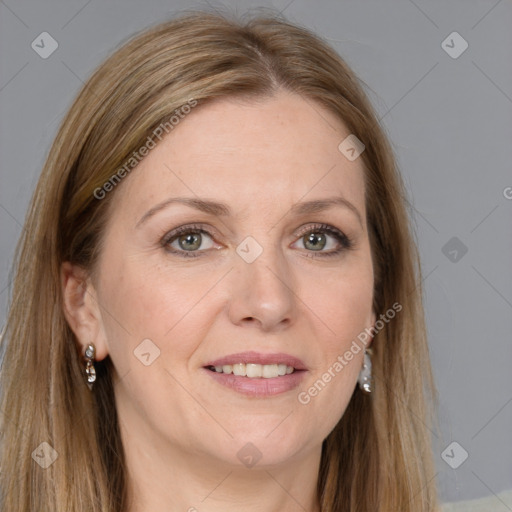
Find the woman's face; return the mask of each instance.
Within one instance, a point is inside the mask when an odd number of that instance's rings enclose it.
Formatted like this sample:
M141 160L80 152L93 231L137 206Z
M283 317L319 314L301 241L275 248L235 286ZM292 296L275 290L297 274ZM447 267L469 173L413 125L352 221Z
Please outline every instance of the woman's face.
M115 190L115 199L105 234L94 293L102 314L94 340L99 360L108 353L116 369L115 390L118 413L126 439L137 440L141 453L155 457L177 452L239 465L253 456L260 466L293 460L319 449L322 442L341 418L353 392L362 363L362 350L340 369L337 364L363 330L372 325L373 270L366 221L362 160L348 160L337 147L350 133L334 116L318 105L282 91L273 98L250 102L220 100L192 110L142 161ZM287 371L286 366L294 366L294 374L277 375ZM312 201L330 201L324 206ZM307 392L316 383L316 391Z

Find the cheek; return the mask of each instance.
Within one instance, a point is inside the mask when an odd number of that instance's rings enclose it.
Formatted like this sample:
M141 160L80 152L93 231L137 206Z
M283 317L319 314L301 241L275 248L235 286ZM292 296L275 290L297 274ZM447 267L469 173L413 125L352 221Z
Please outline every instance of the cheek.
M190 321L201 310L200 300L212 286L208 279L195 280L177 271L170 278L168 269L161 268L157 265L150 265L138 260L118 260L118 265L104 264L101 299L106 339L109 352L120 372L139 367L139 362L133 357L138 351L140 346L155 346L152 350L161 355L168 349L169 341L178 337L181 343L172 343L173 358L179 359L180 352L189 353L194 349L192 340L198 336L199 331L190 328ZM197 328L202 326L196 322Z
M373 273L370 255L360 258L355 265L340 266L339 270L334 270L321 281L321 286L315 285L315 280L311 280L304 288L311 291L304 293L304 301L325 326L325 335L319 340L322 344L326 355L341 351L366 328L370 327L372 318L373 296ZM315 294L311 290L316 290Z
M317 354L315 367L311 375L301 388L298 400L301 405L315 411L322 419L323 434L327 435L343 415L354 390L363 361L364 347L358 336L371 326L373 297L373 274L370 255L368 250L368 257L360 258L357 263L332 272L330 278L326 280L317 294L311 293L304 294L303 300L310 308L312 312L311 318L317 316L319 329L316 335Z

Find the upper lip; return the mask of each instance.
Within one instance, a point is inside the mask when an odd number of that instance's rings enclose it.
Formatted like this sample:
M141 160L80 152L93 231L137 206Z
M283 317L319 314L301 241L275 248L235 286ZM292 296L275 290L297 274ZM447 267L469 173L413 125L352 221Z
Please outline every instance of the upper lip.
M261 353L253 351L246 351L225 356L210 362L205 365L206 367L211 366L218 366L231 365L239 363L249 364L249 363L265 365L274 364L286 364L287 366L291 366L296 370L305 370L307 369L303 361L298 358L288 354L282 353Z

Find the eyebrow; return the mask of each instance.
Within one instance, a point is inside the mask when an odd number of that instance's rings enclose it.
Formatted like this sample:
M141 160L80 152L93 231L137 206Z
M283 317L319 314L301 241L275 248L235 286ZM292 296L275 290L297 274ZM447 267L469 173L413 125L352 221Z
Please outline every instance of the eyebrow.
M210 200L195 198L177 197L175 198L170 198L156 205L146 212L136 224L137 228L158 212L172 204L182 204L214 216L231 216L231 210L227 204ZM300 215L316 213L327 210L333 207L343 207L348 209L354 213L358 219L361 226L363 225L362 216L356 207L350 201L338 196L323 199L300 202L293 205L290 209L290 213L296 215Z

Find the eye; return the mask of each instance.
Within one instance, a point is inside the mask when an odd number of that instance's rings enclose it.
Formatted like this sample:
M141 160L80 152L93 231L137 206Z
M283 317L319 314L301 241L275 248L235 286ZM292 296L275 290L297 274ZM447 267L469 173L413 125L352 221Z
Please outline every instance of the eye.
M300 238L295 243L302 242L307 257L332 257L352 248L353 244L350 238L341 231L332 226L324 224L317 224L307 226L295 235ZM161 244L166 251L181 257L198 257L208 250L214 248L213 235L202 225L186 225L178 228L165 235L161 241Z
M193 253L199 253L209 249L213 248L212 234L200 225L193 225L191 226L183 226L172 231L166 235L162 241L162 244L169 252L177 254L184 257L195 257L201 255ZM210 243L205 243L208 239L210 239Z
M341 231L334 227L324 224L316 224L318 225L308 226L297 235L301 238L297 241L302 243L307 252L319 254L307 254L308 257L329 257L338 255L346 250L351 249L353 246L351 239ZM326 251L323 249L331 249Z

